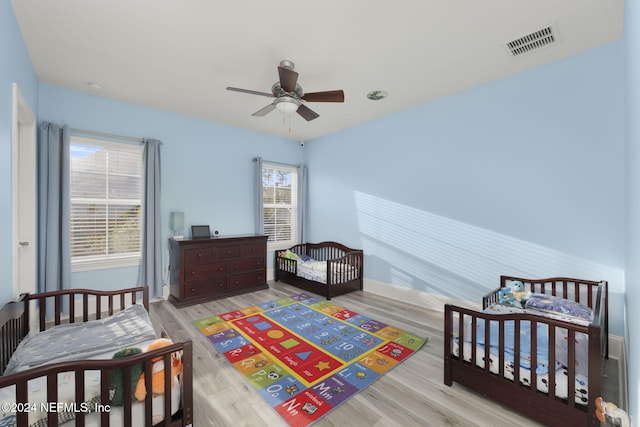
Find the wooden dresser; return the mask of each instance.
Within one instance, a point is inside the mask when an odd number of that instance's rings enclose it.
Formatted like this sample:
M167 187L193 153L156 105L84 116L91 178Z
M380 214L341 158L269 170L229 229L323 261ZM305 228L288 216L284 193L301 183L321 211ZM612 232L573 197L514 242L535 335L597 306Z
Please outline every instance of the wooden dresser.
M249 236L217 237L206 239L170 239L170 293L169 300L178 308L211 300L269 288L266 281L266 258L267 236L251 235Z

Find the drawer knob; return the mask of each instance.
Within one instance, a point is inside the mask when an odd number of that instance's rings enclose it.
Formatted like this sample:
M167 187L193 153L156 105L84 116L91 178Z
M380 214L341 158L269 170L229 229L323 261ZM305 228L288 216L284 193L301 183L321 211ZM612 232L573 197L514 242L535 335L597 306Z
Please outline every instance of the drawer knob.
M236 281L235 279L234 284L238 285L239 283L237 279Z
M218 269L219 271L223 271L223 267L220 266Z
M231 253L230 249L229 251L228 249L226 252L227 255L230 255Z
M192 276L195 276L196 274L195 270L194 272L193 270L191 273Z
M240 267L238 265L234 265L234 269L238 269Z
M202 253L198 253L197 257L198 255L198 258L200 258L204 255Z
M195 292L195 288L191 288L191 292Z
M255 248L251 248L251 252L256 252L256 249Z

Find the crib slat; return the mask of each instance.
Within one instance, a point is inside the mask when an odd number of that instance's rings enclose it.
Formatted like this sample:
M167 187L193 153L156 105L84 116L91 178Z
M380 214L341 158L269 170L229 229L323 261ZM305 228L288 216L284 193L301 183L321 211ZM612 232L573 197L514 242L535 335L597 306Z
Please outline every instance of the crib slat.
M476 366L477 339L477 318L474 314L471 317L472 320L471 325L472 325L471 332L471 362L472 366ZM464 342L460 343L464 346Z
M58 387L57 374L53 373L46 376L47 392L47 401L55 403L59 402L58 397ZM58 426L58 411L53 410L48 412L47 419L48 426Z
M556 331L556 327L549 325L548 328L549 343L548 348L548 394L550 398L555 398L556 392L556 381L555 372L556 368L555 363L556 357L555 353Z
M514 383L519 385L520 381L520 325L520 320L516 318L514 326Z
M171 420L171 391L172 380L171 376L172 372L172 354L168 353L164 355L164 414L164 420Z
M69 298L70 302L69 303L69 323L75 323L75 293L71 292Z
M113 302L113 295L109 295L108 300L108 314L109 316L113 315L113 307L114 309Z
M575 354L575 331L572 329L568 329L568 361L567 365L568 375L567 403L571 407L575 407L575 376L576 374L575 369L576 365Z
M100 394L101 398L101 402L104 408L109 404L109 370L105 369L101 371L101 390ZM101 427L109 427L110 423L109 411L100 411Z
M83 322L87 322L89 319L89 315L88 298L88 294L84 294L83 297Z
M504 368L505 368L504 364L505 338L504 334L505 334L504 322L499 322L499 347L498 358L499 362L498 373L500 378L504 378Z
M75 377L75 390L76 402L85 402L85 371L81 369L76 369L74 379ZM85 427L85 411L79 411L76 415L76 427Z
M131 396L131 392L128 390L133 390L133 383L132 374L133 366L126 366L122 368L124 375L122 383L122 389L126 391L122 394L124 406L123 404L124 414L124 425L131 425L131 407L133 398Z
M101 319L102 310L101 306L101 302L102 300L100 296L97 296L95 300L96 302L95 306L96 308L96 319Z
M537 326L537 321L530 321L530 355L531 359L530 366L530 388L537 389Z
M28 402L27 381L21 381L16 384L16 402ZM28 425L28 411L18 411L16 415L17 417L17 425Z
M490 347L491 349L490 342L491 344L490 337L491 328L493 322L485 320L485 329L484 344L485 342L484 349L484 370L488 373L490 370Z
M61 302L61 298L63 298L59 295L54 296L54 324L59 326L60 322Z

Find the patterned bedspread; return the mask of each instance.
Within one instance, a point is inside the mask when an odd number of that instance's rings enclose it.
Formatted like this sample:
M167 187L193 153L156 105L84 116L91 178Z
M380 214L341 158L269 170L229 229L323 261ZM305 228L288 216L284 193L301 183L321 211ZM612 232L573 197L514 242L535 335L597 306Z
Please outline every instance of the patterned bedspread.
M125 347L130 347L142 342L155 339L156 335L147 312L142 305L134 304L124 310L106 318L82 323L76 323L57 325L45 331L31 335L22 341L12 356L3 375L5 375L45 364L82 359L88 359L94 356L111 351L115 352Z

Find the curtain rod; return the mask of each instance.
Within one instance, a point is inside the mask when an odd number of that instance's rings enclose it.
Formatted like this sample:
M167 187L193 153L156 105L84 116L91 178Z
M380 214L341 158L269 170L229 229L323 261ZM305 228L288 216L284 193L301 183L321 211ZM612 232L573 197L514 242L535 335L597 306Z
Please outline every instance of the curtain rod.
M145 142L142 140L144 139L106 133L99 132L79 129L73 128L69 128L70 132L75 134L95 136L111 139L118 139L132 142L141 143Z

